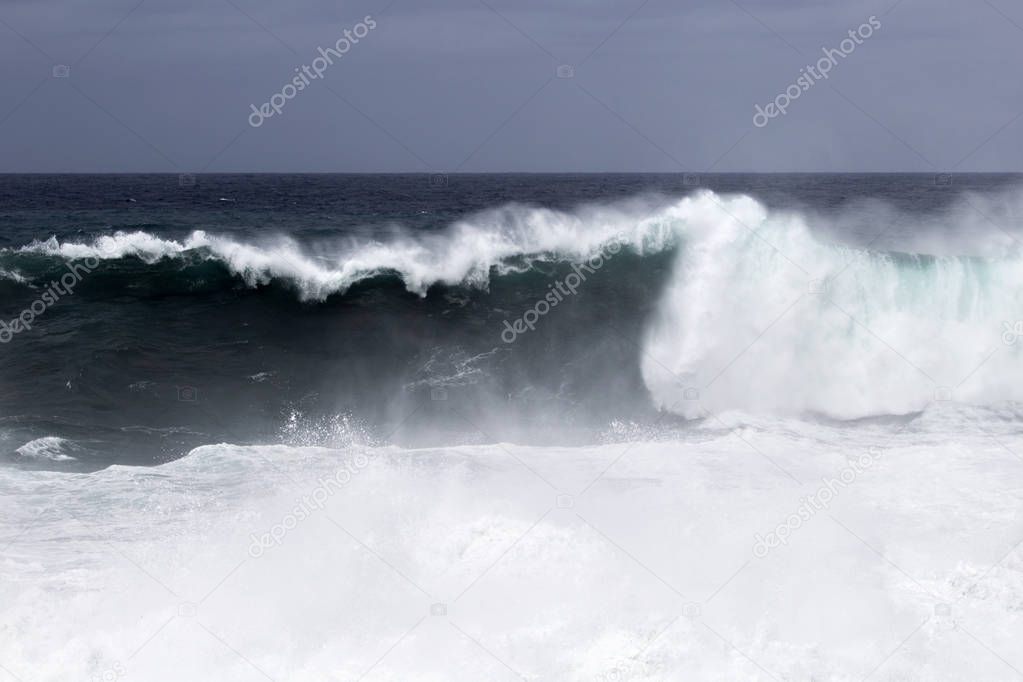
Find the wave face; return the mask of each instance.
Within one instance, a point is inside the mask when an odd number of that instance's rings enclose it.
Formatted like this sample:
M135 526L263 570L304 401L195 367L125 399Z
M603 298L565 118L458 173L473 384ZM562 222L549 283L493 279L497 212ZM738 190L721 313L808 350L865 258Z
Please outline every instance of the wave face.
M1014 379L1021 359L1015 341L1023 309L1023 259L1013 255L991 258L884 252L824 242L814 235L804 215L770 212L750 198L723 199L687 224L685 248L678 253L674 273L646 336L642 358L643 376L658 404L693 419L707 412L734 409L753 412L818 413L843 419L920 411L932 402L953 399L981 403L1023 399L1023 385Z

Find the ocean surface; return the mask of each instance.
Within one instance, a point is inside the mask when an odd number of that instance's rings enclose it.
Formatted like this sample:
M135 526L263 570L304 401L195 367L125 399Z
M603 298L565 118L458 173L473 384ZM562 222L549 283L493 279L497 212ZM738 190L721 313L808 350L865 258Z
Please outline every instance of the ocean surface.
M0 175L0 681L59 680L1016 680L1023 674L1023 175L728 175Z

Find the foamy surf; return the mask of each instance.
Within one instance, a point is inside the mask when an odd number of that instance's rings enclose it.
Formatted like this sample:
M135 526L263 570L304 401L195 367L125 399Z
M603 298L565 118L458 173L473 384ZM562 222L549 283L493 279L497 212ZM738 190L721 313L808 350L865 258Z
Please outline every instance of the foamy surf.
M114 467L87 476L0 471L0 541L24 533L0 566L3 666L17 677L48 682L120 669L125 679L281 679L323 682L334 679L424 680L501 678L585 680L744 679L910 679L914 680L1011 679L1020 628L1017 606L1023 602L1023 557L1013 547L1023 529L1014 482L1000 473L1017 462L977 427L950 439L947 428L961 417L984 418L983 427L1009 449L1023 448L1021 436L988 416L951 409L896 434L885 426L835 427L764 419L711 424L673 442L636 441L581 448L531 448L509 444L435 449L206 446L178 461L155 468ZM785 541L759 557L756 538L774 532L811 496L869 451L875 464L836 489L828 508L799 523ZM1003 658L978 651L974 637Z
M56 462L74 461L76 458L68 453L73 450L73 443L63 438L51 436L32 440L16 449L16 454L28 460L46 460Z

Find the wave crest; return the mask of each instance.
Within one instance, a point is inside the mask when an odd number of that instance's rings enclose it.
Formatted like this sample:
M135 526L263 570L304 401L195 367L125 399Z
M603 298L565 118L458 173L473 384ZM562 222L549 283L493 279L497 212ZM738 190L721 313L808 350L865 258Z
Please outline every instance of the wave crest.
M533 262L562 260L581 261L592 257L611 241L619 241L641 253L660 250L674 243L677 230L672 221L677 205L646 212L636 204L613 207L587 207L572 213L515 205L485 212L432 233L401 232L387 240L352 239L305 246L286 236L251 243L198 230L179 240L164 238L140 231L101 236L88 243L59 241L56 236L24 246L16 253L41 255L71 260L90 258L105 260L136 258L150 264L166 259L216 260L251 287L282 279L294 286L302 300L322 301L332 294L343 293L356 283L384 274L398 274L408 290L424 297L431 286L439 284L487 287L493 269L498 275L527 270Z

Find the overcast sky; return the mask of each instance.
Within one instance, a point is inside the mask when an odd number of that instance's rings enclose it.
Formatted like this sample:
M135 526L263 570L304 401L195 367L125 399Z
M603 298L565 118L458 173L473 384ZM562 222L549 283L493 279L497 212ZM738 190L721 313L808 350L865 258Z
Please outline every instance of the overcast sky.
M1011 0L917 0L862 2L826 0L503 0L276 0L0 0L0 172L458 171L1020 171L1023 150L1023 93L1018 78L1023 56L1023 6ZM377 25L306 87L257 128L250 125L251 106L269 102L294 76L369 14ZM765 106L801 78L801 69L816 62L873 15L882 26L833 66L827 79L811 79L785 112L754 126L755 105ZM559 65L571 65L573 78L558 77Z

